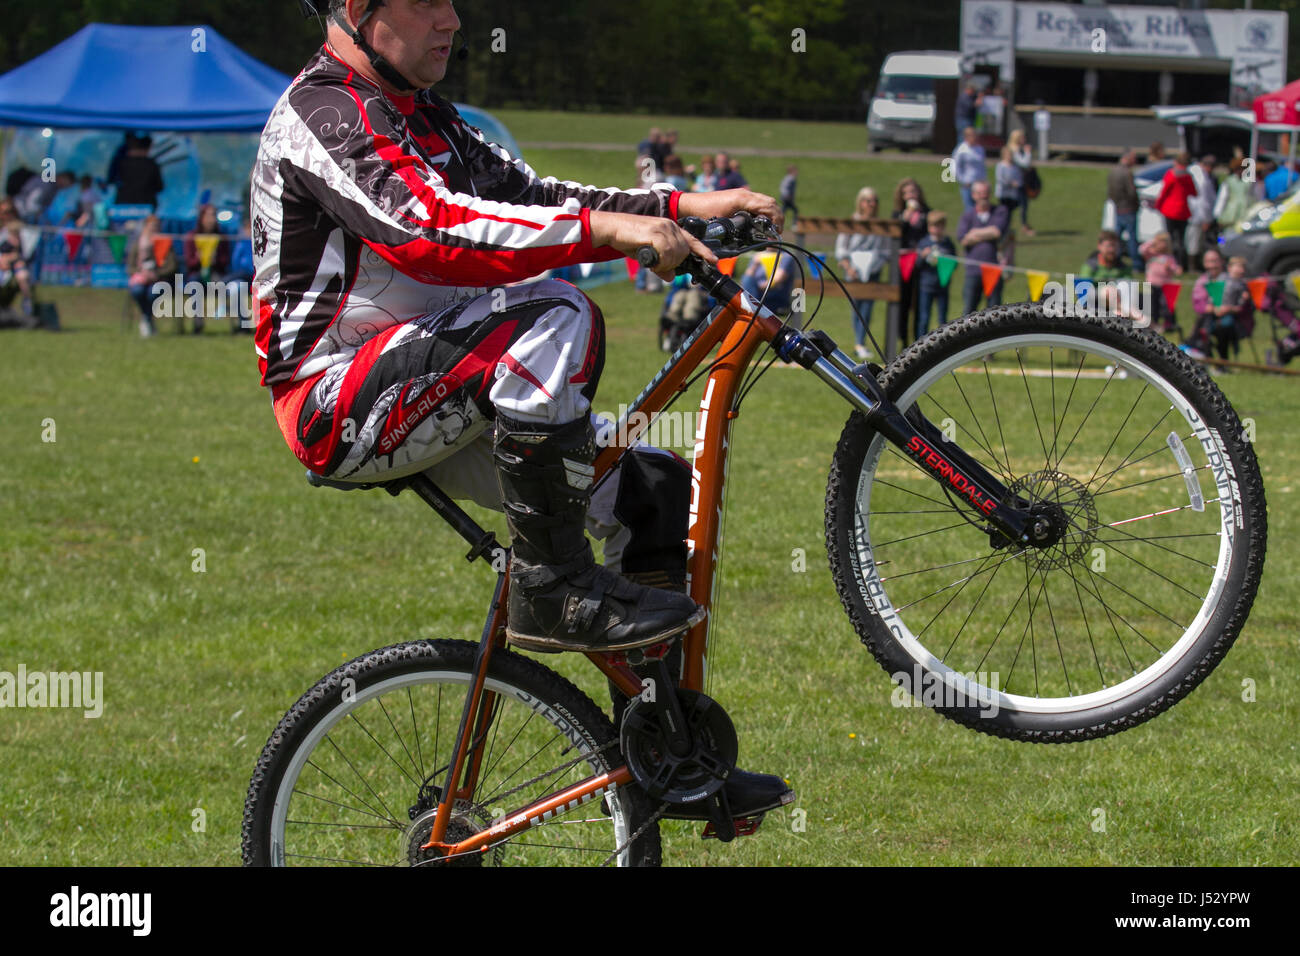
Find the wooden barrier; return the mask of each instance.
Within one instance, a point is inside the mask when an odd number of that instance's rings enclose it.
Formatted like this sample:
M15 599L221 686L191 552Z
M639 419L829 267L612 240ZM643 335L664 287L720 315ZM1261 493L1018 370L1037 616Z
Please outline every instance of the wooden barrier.
M903 230L902 220L877 218L862 220L827 217L799 216L794 231L794 242L817 253L825 248L827 260L838 274L840 265L834 261L834 241L840 234L863 234L888 236L894 240L895 260L888 264L891 279L886 282L844 282L849 298L886 302L885 361L890 361L898 354L901 335L899 307L902 297L901 277L895 261ZM809 276L805 281L796 283L796 288L803 288L808 299L823 295L829 298L844 298L845 294L835 282Z

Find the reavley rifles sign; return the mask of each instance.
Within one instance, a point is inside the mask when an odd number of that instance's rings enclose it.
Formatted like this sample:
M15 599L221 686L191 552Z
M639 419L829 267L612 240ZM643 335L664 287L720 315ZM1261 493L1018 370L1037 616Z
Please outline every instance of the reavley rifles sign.
M1288 18L1286 12L1253 10L1183 10L1160 6L1085 6L1059 3L1009 2L1002 0L963 0L962 53L969 55L993 35L1014 35L1014 52L1179 58L1206 61L1231 61L1232 85L1260 93L1277 89L1285 83ZM1104 54L1098 50L1099 29L1104 40Z

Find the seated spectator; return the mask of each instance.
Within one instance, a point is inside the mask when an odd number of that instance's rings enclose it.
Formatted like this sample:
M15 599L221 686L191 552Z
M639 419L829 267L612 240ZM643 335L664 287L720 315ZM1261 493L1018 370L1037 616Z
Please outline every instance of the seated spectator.
M781 251L775 261L774 271L769 284L769 278L761 258L756 255L751 261L740 282L741 288L757 301L761 300L766 307L777 314L787 314L791 306L793 290L797 269L792 257L787 253Z
M727 188L740 188L748 185L747 179L743 175L741 171L741 162L737 159L731 159L729 164L730 174Z
M3 234L0 238L0 310L7 308L16 296L20 297L20 311L29 317L34 314L33 300L35 284L22 253L21 234L22 222L12 218L5 222Z
M158 334L153 315L154 295L153 286L157 281L171 282L176 271L176 259L171 243L167 245L166 255L162 262L157 262L154 241L159 232L160 220L156 214L152 214L143 221L139 234L129 245L127 256L128 290L141 309L140 333L143 338Z
M1195 317L1193 331L1186 344L1187 350L1194 358L1205 358L1211 353L1213 327L1217 317L1212 297L1207 287L1210 282L1221 282L1226 280L1223 257L1217 249L1208 249L1202 257L1203 271L1194 284L1192 292L1192 305Z
M222 283L230 267L230 246L228 240L220 236L216 208L209 203L200 207L195 229L186 234L184 241L185 281L195 280L205 283ZM199 241L216 239L215 249L207 266L203 265ZM204 309L200 309L194 317L194 334L202 333L205 321Z
M1183 271L1172 254L1170 239L1168 232L1160 232L1138 248L1145 263L1145 281L1152 286L1152 325L1159 324L1160 330L1166 333L1180 331L1174 312L1169 309L1160 288L1182 275Z
M1220 304L1216 307L1206 289L1206 303L1208 307L1200 320L1195 338L1200 346L1206 346L1211 338L1218 358L1224 360L1237 356L1240 350L1240 339L1250 337L1254 329L1254 305L1246 281L1246 259L1235 255L1228 262ZM1208 346L1201 349L1208 356Z
M663 180L671 184L675 190L684 191L690 191L690 185L687 180L681 159L674 153L664 159Z
M1120 238L1114 231L1104 230L1099 233L1096 249L1079 270L1079 277L1090 279L1096 284L1128 280L1133 277L1132 269L1120 253ZM1125 308L1114 289L1110 287L1095 294L1096 308L1113 314L1135 319L1145 318L1139 314Z

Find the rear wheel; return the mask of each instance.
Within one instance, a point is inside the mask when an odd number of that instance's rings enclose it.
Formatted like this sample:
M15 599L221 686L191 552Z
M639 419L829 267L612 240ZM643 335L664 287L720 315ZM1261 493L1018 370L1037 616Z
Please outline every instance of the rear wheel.
M247 796L243 830L243 853L245 865L601 865L617 852L616 863L627 866L658 866L661 841L644 793L634 785L594 799L468 859L441 860L419 849L428 838L473 669L476 645L451 640L400 644L372 652L337 669L306 693L280 722L258 761ZM499 649L493 655L486 686L497 700L493 720L479 742L482 757L478 785L470 800L457 802L447 839L465 839L542 797L622 764L616 733L608 718L574 685L527 658Z
M1222 392L1198 366L1160 337L1118 319L1047 318L1040 305L1026 304L974 313L915 343L881 375L882 386L902 410L914 407L1019 496L1037 504L1055 528L1049 545L1020 548L989 532L948 486L936 483L853 414L835 452L827 496L827 545L837 589L859 635L887 672L923 703L974 729L1015 739L1058 742L1110 735L1151 718L1189 693L1223 657L1246 621L1260 578L1266 543L1265 500L1255 455Z

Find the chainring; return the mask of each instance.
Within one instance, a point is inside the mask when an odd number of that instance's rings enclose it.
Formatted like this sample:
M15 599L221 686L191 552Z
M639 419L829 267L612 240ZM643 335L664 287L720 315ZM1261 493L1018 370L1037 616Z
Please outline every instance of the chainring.
M635 779L652 798L672 804L684 804L703 799L717 792L735 767L738 754L738 740L733 723L720 704L702 693L678 688L676 692L693 746L690 752L684 755L673 754L667 745L668 735L660 725L659 708L641 698L634 698L625 710L621 732L621 744L624 757Z

